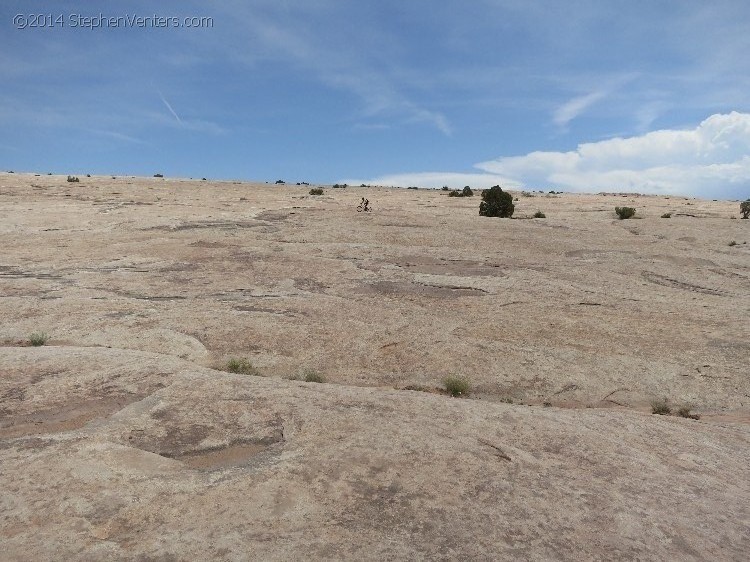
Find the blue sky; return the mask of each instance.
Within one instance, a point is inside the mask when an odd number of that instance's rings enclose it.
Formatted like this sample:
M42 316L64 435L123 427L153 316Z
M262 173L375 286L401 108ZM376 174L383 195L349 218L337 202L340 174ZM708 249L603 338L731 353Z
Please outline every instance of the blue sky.
M750 193L750 5L745 1L525 1L515 0L415 1L275 0L271 1L79 3L59 1L39 2L5 1L0 6L0 168L20 171L171 176L399 185L484 187L498 183L510 187L596 191L620 190L733 198L747 197ZM101 14L108 17L211 17L214 25L203 28L106 27L73 29L70 22ZM66 26L18 29L13 17L34 13L61 17Z

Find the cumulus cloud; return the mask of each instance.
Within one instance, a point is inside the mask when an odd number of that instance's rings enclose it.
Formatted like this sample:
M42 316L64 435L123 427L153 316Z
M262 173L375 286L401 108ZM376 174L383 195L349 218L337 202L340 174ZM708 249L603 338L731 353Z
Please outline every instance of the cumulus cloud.
M500 184L510 187L555 188L578 192L629 191L645 193L698 195L708 197L746 198L750 192L750 114L734 112L709 116L695 128L682 130L660 130L629 138L614 138L598 142L581 144L571 152L533 152L522 156L504 157L476 164L477 173L457 174L423 173L385 176L365 182L392 185L422 185L426 187L438 187L446 184L452 187L468 184L478 187Z

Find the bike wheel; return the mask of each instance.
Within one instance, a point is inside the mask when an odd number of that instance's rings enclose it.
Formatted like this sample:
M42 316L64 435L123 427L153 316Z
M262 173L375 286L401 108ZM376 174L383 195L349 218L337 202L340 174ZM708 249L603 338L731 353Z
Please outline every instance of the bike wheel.
M362 212L363 210L362 204L361 206L360 204L357 208L357 212Z

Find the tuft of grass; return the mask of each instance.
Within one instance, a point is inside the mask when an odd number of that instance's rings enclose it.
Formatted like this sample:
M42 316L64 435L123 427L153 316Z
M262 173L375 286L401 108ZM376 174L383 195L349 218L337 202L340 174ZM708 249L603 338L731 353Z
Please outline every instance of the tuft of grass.
M322 188L311 188L309 192L310 195L323 195L324 191Z
M325 383L325 377L320 373L312 369L308 369L303 372L302 377L303 382L319 383Z
M247 358L231 358L226 362L225 370L232 373L242 374L256 376L260 376L259 370L255 367L252 364Z
M76 183L80 182L79 178L75 176L68 175L66 181L70 183Z
M467 396L470 392L470 383L465 377L455 376L449 376L442 380L446 390L451 396L456 397Z
M543 212L539 211L538 211L532 216L535 218L546 218L546 216Z
M668 212L661 215L661 218L671 218L672 214L671 212Z
M677 415L681 417L686 418L697 420L700 420L700 415L691 413L691 408L688 406L681 406L677 411Z
M655 400L651 402L652 414L663 415L667 415L671 414L671 410L666 399L662 399L660 400Z
M728 246L733 246L737 245L737 242L733 240L729 242Z
M44 346L49 339L49 335L43 332L37 333L32 333L29 338L30 345L35 346Z

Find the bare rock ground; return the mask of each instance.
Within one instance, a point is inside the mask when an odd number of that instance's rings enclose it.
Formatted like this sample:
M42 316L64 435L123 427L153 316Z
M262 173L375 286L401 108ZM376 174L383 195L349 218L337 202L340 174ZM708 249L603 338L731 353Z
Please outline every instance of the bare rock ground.
M0 343L0 534L6 559L628 559L743 560L750 549L750 380L747 369L750 346L750 232L735 202L609 195L518 195L516 221L478 218L478 198L450 199L442 192L371 188L327 189L323 196L309 196L308 187L99 177L68 184L64 177L2 174L0 178ZM472 399L453 399L438 393L443 376L461 373L472 381ZM650 401L663 398L701 413L701 420L650 415ZM216 370L231 357L249 357L265 377L235 375ZM323 373L330 385L285 380L306 368ZM638 220L616 221L613 206L636 206ZM44 331L52 336L46 347L28 347L29 333ZM363 194L374 203L374 214L357 214L354 208ZM539 209L548 219L524 221Z

